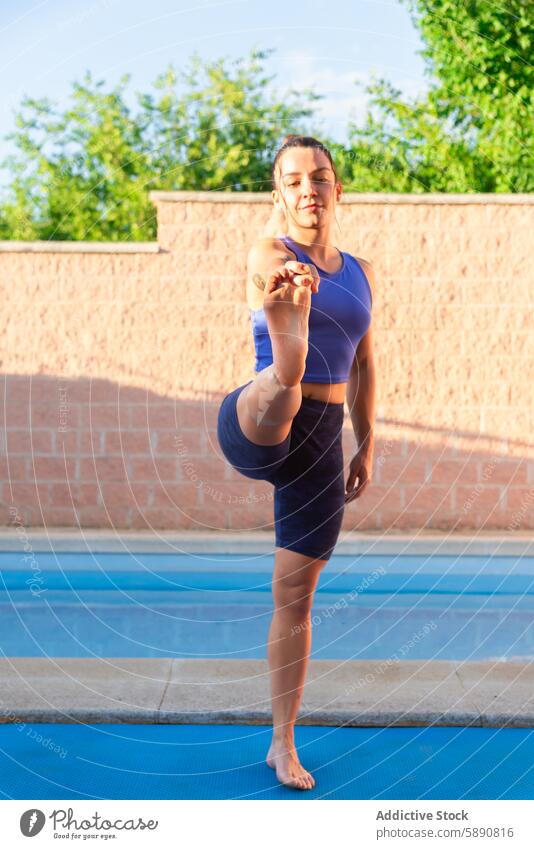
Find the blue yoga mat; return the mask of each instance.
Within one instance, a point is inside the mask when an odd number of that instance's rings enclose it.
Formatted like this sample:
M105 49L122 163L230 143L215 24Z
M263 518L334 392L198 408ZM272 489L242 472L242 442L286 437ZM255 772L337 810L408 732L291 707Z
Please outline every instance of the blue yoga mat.
M296 741L303 765L314 774L317 784L313 790L305 792L282 787L264 760L271 738L271 727L243 725L7 724L0 726L0 792L5 799L304 799L534 799L534 729L507 729L450 727L348 728L297 726Z

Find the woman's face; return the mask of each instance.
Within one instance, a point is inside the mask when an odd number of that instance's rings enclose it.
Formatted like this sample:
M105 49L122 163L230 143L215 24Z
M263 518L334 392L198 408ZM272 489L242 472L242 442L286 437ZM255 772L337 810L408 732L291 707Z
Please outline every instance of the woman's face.
M297 223L305 227L319 226L326 223L334 213L335 204L339 200L342 188L340 183L336 181L335 175L329 160L324 152L316 148L295 147L284 152L277 163L277 177L278 191L273 190L273 200L281 209L286 210L289 217Z

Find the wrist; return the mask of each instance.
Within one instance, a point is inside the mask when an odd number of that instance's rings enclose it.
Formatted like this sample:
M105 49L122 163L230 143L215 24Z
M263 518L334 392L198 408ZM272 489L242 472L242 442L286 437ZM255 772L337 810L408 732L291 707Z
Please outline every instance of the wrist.
M364 434L361 438L357 437L358 446L358 450L362 453L367 454L372 454L374 450L374 434L372 428L370 428L365 435Z

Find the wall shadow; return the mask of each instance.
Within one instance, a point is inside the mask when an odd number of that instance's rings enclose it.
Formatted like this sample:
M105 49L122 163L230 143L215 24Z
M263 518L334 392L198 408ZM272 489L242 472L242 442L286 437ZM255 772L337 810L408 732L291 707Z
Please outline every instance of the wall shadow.
M235 471L222 456L216 434L217 411L225 393L211 394L208 400L171 399L146 390L99 379L7 374L3 381L1 468L2 525L134 529L187 529L205 533L222 530L273 530L273 487L266 482L249 480ZM526 530L534 528L534 443L465 431L451 433L432 424L384 419L378 419L373 478L365 493L345 508L343 531L435 528L445 530ZM355 443L347 408L343 439L346 476Z

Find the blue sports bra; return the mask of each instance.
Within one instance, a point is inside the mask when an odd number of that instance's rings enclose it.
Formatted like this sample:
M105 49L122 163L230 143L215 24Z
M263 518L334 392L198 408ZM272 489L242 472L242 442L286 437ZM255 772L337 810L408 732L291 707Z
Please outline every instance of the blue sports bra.
M352 255L340 251L343 262L341 268L335 273L328 273L317 266L289 236L281 236L281 240L296 256L297 261L314 264L319 272L320 280L319 291L311 294L311 308L309 320L309 345L303 382L329 383L343 383L347 381L358 344L370 326L372 305L372 294L368 280L360 264ZM255 371L260 371L273 363L272 349L264 309L250 310L256 356Z

